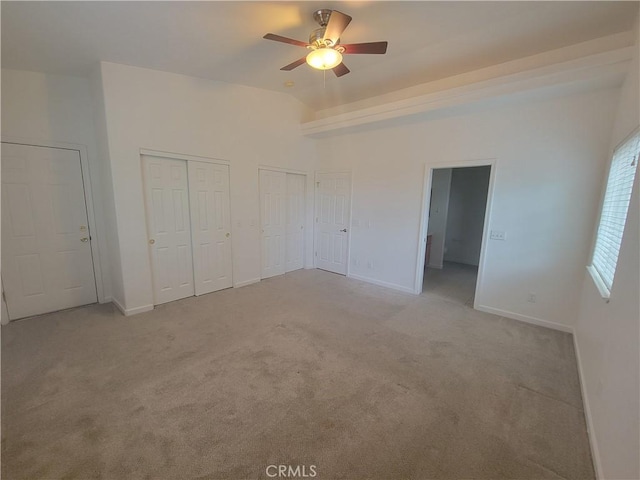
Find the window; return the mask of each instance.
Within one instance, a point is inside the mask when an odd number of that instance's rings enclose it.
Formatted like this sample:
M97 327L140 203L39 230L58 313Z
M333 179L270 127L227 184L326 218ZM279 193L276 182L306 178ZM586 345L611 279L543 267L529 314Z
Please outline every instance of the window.
M621 243L629 206L640 152L640 131L636 131L615 150L612 158L596 239L592 262L588 269L603 297L608 298L613 284Z

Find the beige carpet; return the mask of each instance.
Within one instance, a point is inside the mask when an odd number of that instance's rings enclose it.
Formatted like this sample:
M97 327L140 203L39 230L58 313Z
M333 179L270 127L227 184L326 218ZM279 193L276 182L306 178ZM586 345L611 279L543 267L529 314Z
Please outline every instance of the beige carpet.
M109 305L91 306L11 323L2 330L2 479L38 478L105 479L269 478L268 465L303 466L321 479L538 478L593 479L593 475L571 336L479 312L433 293L413 297L320 271L299 271L246 287L165 304L148 313L125 319Z

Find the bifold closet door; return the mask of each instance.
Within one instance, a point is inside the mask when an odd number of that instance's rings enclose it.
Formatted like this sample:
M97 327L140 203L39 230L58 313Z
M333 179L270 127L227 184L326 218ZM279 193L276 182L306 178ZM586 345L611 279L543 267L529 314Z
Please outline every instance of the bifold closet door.
M286 231L285 254L285 270L288 272L303 268L304 242L305 195L305 183L306 177L303 175L286 173Z
M285 273L285 237L286 233L285 216L286 173L266 170L259 170L260 184L261 224L262 246L261 250L262 264L261 278L267 278Z
M231 287L232 281L231 233L230 208L230 198L229 166L193 161L189 161L188 166L194 272L195 294L200 295Z
M193 266L189 204L189 191L186 161L148 156L143 156L143 165L147 222L153 277L154 304L160 304L194 295Z

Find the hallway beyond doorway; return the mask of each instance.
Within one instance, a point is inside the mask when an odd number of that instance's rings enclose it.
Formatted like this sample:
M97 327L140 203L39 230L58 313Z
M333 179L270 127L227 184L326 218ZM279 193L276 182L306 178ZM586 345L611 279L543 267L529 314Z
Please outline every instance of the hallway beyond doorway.
M449 301L466 305L473 308L478 268L477 266L445 261L442 269L426 267L425 270L423 286L423 294L436 296Z

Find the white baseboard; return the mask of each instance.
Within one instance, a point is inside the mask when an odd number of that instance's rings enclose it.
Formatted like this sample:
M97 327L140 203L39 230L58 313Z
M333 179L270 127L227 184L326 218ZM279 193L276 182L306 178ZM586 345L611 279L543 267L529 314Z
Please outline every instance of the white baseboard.
M582 397L589 441L591 449L593 465L596 476L596 479L603 479L604 477L601 466L599 451L592 418L582 365L579 346L576 332L574 330L573 334L574 346L577 364Z
M124 315L126 315L125 310L125 309L116 298L112 298L112 302L117 309Z
M116 299L112 297L112 302L121 313L126 316L130 316L146 312L154 309L154 305L147 305L130 309L124 308L120 302Z
M259 278L254 278L245 281L234 283L233 287L235 288L239 288L256 283L260 282L262 280Z
M316 268L315 265L305 265L304 268L306 270L314 269Z
M399 285L370 278L354 274L347 274L347 277L365 282L392 289L400 291L414 295L415 293L413 289Z
M483 305L474 305L475 309L480 311L524 322L569 333L573 333L573 327L533 317L499 309Z
M105 297L101 300L99 300L99 304L102 304L113 303L113 300L111 296L107 296L109 297Z

